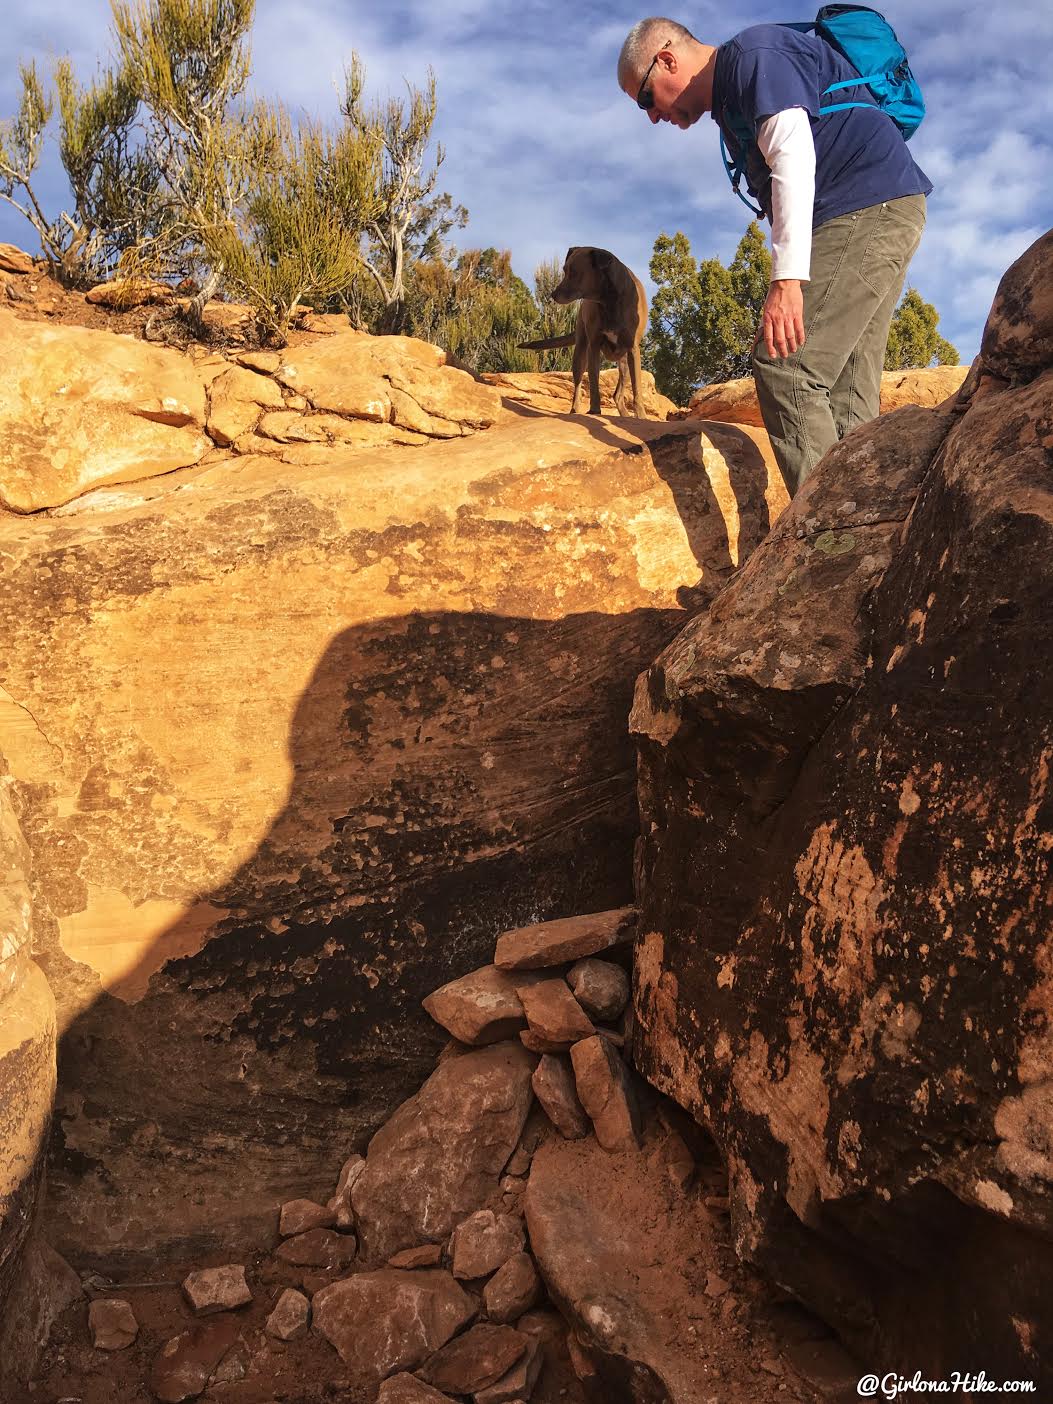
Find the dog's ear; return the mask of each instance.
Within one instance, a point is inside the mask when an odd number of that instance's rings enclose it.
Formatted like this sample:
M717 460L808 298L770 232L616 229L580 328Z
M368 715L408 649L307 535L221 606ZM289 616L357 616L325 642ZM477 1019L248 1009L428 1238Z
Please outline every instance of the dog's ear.
M593 265L598 269L609 269L613 261L613 256L609 251L601 249L595 248L591 250Z
M565 262L571 258L575 253L579 251L579 246L571 246L568 250L565 258Z

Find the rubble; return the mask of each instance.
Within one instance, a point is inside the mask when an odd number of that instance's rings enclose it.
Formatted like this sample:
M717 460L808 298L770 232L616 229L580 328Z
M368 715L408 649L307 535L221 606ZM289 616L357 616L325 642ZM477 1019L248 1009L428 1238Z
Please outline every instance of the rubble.
M298 1338L306 1333L310 1317L310 1303L302 1293L290 1288L282 1292L274 1309L267 1318L265 1329L267 1334L282 1341L290 1341Z
M315 1229L332 1227L336 1221L336 1213L334 1209L305 1199L299 1199L285 1203L281 1206L279 1222L279 1233L283 1238L299 1235Z
M605 1149L614 1151L632 1148L638 1144L640 1128L639 1107L625 1065L609 1043L597 1036L577 1043L571 1051L577 1092L582 1105L592 1121L597 1140Z
M509 1258L495 1273L483 1290L483 1298L488 1320L500 1324L509 1324L516 1321L538 1303L542 1295L542 1284L530 1253L521 1251Z
M327 1229L314 1229L287 1239L276 1248L276 1256L293 1265L323 1268L338 1268L347 1266L356 1258L357 1244L354 1234L337 1232Z
M473 1394L500 1381L524 1355L531 1343L529 1338L508 1326L480 1323L452 1341L433 1356L419 1372L422 1378L439 1389L452 1394Z
M505 1214L497 1215L489 1209L479 1211L458 1225L451 1238L452 1271L455 1277L462 1280L477 1279L494 1273L524 1247L524 1232L521 1219Z
M189 1274L182 1284L184 1296L196 1316L204 1316L219 1312L228 1311L246 1305L252 1301L252 1294L246 1281L244 1265L226 1265L220 1267L205 1269Z
M90 1303L88 1320L93 1343L96 1349L108 1351L121 1350L132 1344L136 1338L139 1327L130 1303L125 1300L98 1298Z

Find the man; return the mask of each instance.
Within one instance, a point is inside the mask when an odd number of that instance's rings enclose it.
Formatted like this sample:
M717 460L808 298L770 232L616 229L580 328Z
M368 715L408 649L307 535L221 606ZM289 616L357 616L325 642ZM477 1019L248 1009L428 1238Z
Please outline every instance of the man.
M737 157L746 145L748 184L772 225L772 277L753 358L760 409L788 490L793 495L828 449L857 425L879 414L880 380L890 321L925 223L925 198L933 186L913 161L898 128L861 83L822 100L826 87L860 75L823 39L775 24L749 28L718 48L699 42L681 23L654 16L637 23L626 38L618 63L618 84L657 123L666 121L686 131L707 111L720 126L731 154ZM868 104L822 116L819 107L836 101ZM739 141L744 131L755 135L755 144Z

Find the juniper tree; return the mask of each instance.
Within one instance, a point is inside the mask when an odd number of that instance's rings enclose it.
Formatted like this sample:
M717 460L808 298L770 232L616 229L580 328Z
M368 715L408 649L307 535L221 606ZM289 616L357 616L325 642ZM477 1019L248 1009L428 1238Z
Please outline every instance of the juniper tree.
M697 386L749 374L752 345L770 278L771 260L756 222L748 226L729 268L716 259L695 261L688 238L680 231L671 238L663 234L656 240L649 270L657 289L652 301L648 332L644 344L644 364L654 372L659 390L680 404L686 404Z
M375 139L344 127L333 133L307 121L296 128L281 104L260 104L254 109L249 126L259 157L247 196L228 222L204 233L203 240L212 264L223 267L225 283L253 304L259 325L275 339L283 340L290 319L302 303L323 306L346 295L363 267L360 249L362 224L374 208L379 151ZM349 221L346 211L357 211L358 222Z
M904 295L892 318L883 367L890 370L937 365L958 365L960 360L958 350L938 333L939 314L933 305L925 301L915 289L909 288Z
M407 83L408 101L393 98L366 106L363 97L365 70L356 53L345 73L345 92L341 111L353 134L379 144L381 159L375 201L364 223L366 239L365 265L375 285L382 307L378 331L395 333L404 329L406 318L406 268L415 261L436 258L449 231L467 223L467 210L453 203L449 194L435 192L437 176L446 154L439 144L429 164L428 153L437 106L435 74L430 70L424 90ZM360 212L352 208L346 211L349 224L357 224Z
M250 67L248 37L256 0L113 0L113 24L121 60L144 104L146 148L164 180L165 203L152 238L144 241L137 251L139 263L157 273L178 273L197 265L203 280L189 313L198 322L204 306L223 281L224 265L221 256L203 257L207 239L231 225L262 155L246 110L235 111L234 103L245 87Z

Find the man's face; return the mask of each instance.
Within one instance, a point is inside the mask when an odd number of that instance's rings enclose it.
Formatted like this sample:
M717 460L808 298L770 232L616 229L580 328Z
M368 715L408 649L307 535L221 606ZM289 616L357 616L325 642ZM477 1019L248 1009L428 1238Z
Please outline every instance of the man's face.
M625 90L636 101L650 102L645 112L652 123L667 122L685 130L695 123L703 113L696 102L692 102L690 87L691 76L684 63L669 48L664 48L658 53L644 84Z

